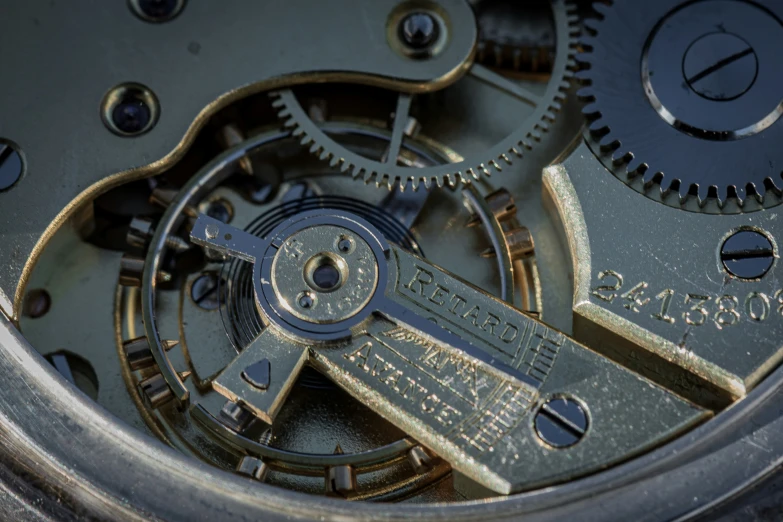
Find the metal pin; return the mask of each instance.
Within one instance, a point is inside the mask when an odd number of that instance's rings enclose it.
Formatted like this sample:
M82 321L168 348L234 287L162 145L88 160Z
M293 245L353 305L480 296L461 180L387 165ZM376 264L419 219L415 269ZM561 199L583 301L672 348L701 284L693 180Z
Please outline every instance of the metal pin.
M145 259L137 256L126 254L121 258L120 265L120 270L119 283L124 286L140 287L142 284L142 280L144 269ZM172 280L172 275L164 271L159 271L156 275L156 281L159 283L164 283Z

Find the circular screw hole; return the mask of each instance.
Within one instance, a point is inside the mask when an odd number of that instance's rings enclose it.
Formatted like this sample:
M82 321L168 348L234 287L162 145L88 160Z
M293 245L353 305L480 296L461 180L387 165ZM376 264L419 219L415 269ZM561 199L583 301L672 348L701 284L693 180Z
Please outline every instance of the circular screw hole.
M404 17L400 22L399 27L399 37L405 45L414 50L419 51L427 50L438 40L440 33L439 25L435 18L430 14L425 12L413 12Z
M541 440L553 448L565 448L573 445L580 441L585 435L588 427L588 416L585 410L576 400L565 397L555 397L543 404L536 414L534 424L536 433Z
M35 289L28 292L25 299L23 309L26 316L34 319L39 318L47 314L51 306L51 298L49 293L43 289Z
M159 113L159 108L157 100L153 93L147 88L139 84L130 83L117 86L106 95L102 104L102 115L104 123L111 131L118 135L127 137L136 136L146 133L155 126Z
M316 267L312 274L313 281L318 288L324 290L330 290L336 287L340 282L341 277L340 272L332 263L326 263Z
M353 251L354 247L354 243L352 239L343 235L339 240L338 238L337 246L338 250L343 253L349 253Z
M299 295L298 302L299 306L304 309L308 309L312 308L315 304L315 300L313 296L309 292L305 292Z
M195 304L200 308L206 310L214 310L218 309L221 303L225 285L216 272L205 272L193 281L191 288L191 297Z
M185 5L185 0L129 0L129 6L134 14L143 20L154 23L160 23L168 21L174 18L181 12Z
M764 276L771 268L775 259L775 253L774 246L769 238L761 232L746 229L738 231L726 239L721 248L720 256L723 267L731 275L740 279L749 280L755 280Z
M16 146L7 141L0 139L0 192L10 188L21 179L24 170L24 163L21 154Z

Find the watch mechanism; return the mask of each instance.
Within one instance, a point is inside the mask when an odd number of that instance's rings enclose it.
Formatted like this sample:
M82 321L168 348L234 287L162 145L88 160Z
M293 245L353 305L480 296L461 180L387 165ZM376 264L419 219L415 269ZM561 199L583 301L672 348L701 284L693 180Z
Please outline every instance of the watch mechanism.
M783 412L783 276L779 276L783 158L776 151L783 132L782 5L774 0L567 1L441 0L312 1L83 0L7 3L0 17L4 70L0 91L0 424L1 520L564 520L780 520Z

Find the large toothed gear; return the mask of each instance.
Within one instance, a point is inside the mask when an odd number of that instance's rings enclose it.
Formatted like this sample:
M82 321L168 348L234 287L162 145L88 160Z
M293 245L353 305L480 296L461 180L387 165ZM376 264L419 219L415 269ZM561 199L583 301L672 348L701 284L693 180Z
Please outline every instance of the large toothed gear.
M564 0L553 0L551 4L556 31L556 55L550 79L543 95L536 95L482 66L474 65L469 73L483 82L492 84L535 108L514 133L479 157L469 157L455 163L416 168L390 162L384 162L366 158L347 149L328 137L308 115L291 90L283 90L272 93L273 105L277 109L285 127L318 157L344 172L349 172L355 178L385 186L391 189L398 186L403 189L410 186L416 191L421 184L428 188L432 186L454 186L500 172L524 157L537 143L543 140L560 109L569 87L575 65L574 55L578 44L579 25L575 7Z
M578 93L587 103L584 110L590 121L593 149L615 175L644 194L675 207L718 213L746 212L779 204L783 195L783 132L781 87L783 78L778 55L783 44L783 4L776 0L741 1L725 0L635 2L628 0L618 0L611 4L599 3L593 5L598 17L585 21L584 52L576 58L586 66L577 75L587 84Z

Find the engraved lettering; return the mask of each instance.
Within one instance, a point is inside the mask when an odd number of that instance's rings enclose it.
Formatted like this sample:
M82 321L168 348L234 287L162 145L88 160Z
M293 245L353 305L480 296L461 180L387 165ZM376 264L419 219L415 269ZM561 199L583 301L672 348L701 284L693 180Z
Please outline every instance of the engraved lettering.
M431 302L440 306L442 306L445 304L445 300L437 300L443 298L445 294L450 294L449 290L440 285L436 283L436 289L428 299Z
M467 303L466 299L463 298L456 294L452 296L451 302L455 303L452 306L449 311L454 314L458 316L457 308Z
M345 354L342 356L351 362L355 362L358 358L361 362L356 365L361 368L365 371L369 371L369 368L367 364L372 348L372 342L366 342L358 349L352 353L348 354Z
M409 399L412 401L417 401L421 395L427 394L427 390L412 379L408 377L405 377L406 384L404 389L400 390L400 395L404 398Z
M463 320L468 318L468 317L472 318L472 324L477 327L479 326L477 321L479 316L480 308L478 305L474 305L469 311L462 315Z
M489 312L486 319L481 326L482 329L489 332L493 337L495 334L494 330L495 326L499 326L501 323L501 319L497 316Z
M410 282L403 286L415 294L425 296L424 287L429 285L434 281L433 273L415 264L417 270L416 273Z
M431 413L434 412L437 406L441 401L436 394L430 394L424 398L421 402L421 410L427 413Z
M442 425L446 427L452 426L454 422L453 417L459 417L463 414L458 410L444 403L435 418Z
M519 329L515 326L509 323L506 323L503 333L499 336L500 340L506 343L512 343L517 337L519 333Z

